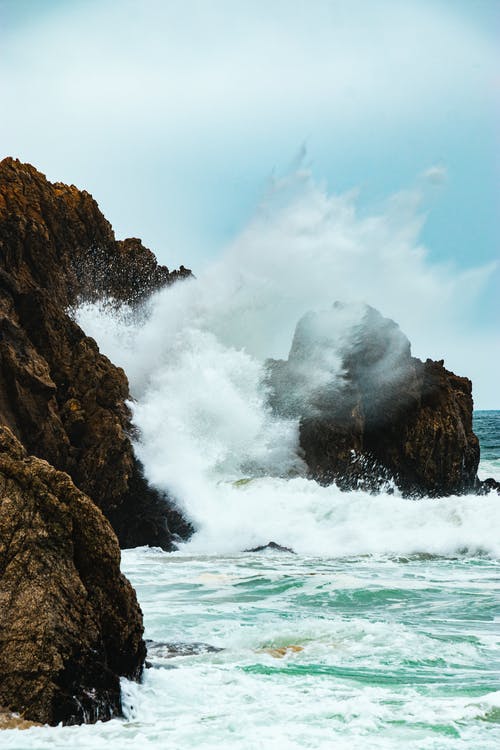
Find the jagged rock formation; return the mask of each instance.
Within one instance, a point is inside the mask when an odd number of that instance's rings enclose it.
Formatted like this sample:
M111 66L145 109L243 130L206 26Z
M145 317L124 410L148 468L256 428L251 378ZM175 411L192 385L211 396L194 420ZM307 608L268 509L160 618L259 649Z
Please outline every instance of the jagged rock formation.
M80 301L111 297L135 304L165 284L190 275L187 269L172 272L157 263L153 254L136 239L116 241L111 227L90 195L72 186L49 182L34 167L9 158L0 162L0 423L8 426L28 451L69 474L78 488L90 496L109 518L123 546L158 545L170 550L175 533L185 537L191 529L170 502L147 486L132 449L130 415L125 402L130 396L126 374L100 353L94 339L87 337L67 312Z
M57 471L45 461L29 456L8 428L0 428L0 707L20 713L23 719L50 724L104 720L121 713L119 675L138 680L141 674L146 651L143 639L142 615L131 585L120 572L120 553L117 540L109 523L93 502L75 487L68 475Z
M336 304L328 312L307 314L298 324L288 360L268 362L268 379L273 407L278 413L300 418L300 443L311 477L324 484L335 482L343 489L363 488L372 491L394 484L407 496L441 496L478 490L479 443L472 429L472 409L471 381L444 369L443 362L421 361L411 356L409 342L397 325L370 307L361 308Z
M9 157L0 162L0 213L3 266L26 284L34 283L43 289L49 289L55 302L65 310L80 299L96 299L111 296L118 300L132 303L148 296L162 286L192 274L182 266L178 271L169 272L168 268L158 264L152 252L143 246L136 237L117 242L111 226L101 213L96 202L88 192L60 183L51 183L32 166Z

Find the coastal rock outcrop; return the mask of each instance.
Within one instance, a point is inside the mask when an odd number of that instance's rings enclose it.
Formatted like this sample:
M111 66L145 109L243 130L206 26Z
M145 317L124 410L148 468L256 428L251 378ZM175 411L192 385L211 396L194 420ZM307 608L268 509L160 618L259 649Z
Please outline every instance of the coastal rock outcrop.
M147 485L131 444L132 427L126 402L130 397L126 374L100 353L95 341L85 335L69 313L79 302L104 299L136 305L162 286L192 275L184 266L172 272L157 263L153 254L136 238L116 242L113 231L91 195L72 186L50 182L32 166L7 157L0 164L0 424L8 426L30 454L46 460L57 469L67 472L78 488L88 495L109 518L122 546L155 545L170 550L176 536L187 536L191 530L171 501Z
M336 483L344 490L360 488L372 491L396 486L407 496L441 496L478 490L479 442L472 429L472 390L470 381L445 369L443 362L423 361L411 356L409 341L396 324L369 306L349 306L336 303L330 310L305 315L297 325L288 361L272 360L268 362L268 380L271 404L277 413L300 418L300 443L310 476L323 484Z
M53 724L61 722L68 724L104 720L121 714L119 675L137 679L141 676L146 650L143 638L142 614L131 585L120 572L120 551L116 537L109 523L94 503L75 486L67 474L57 471L45 461L29 455L7 427L0 428L0 707L19 713L25 720Z

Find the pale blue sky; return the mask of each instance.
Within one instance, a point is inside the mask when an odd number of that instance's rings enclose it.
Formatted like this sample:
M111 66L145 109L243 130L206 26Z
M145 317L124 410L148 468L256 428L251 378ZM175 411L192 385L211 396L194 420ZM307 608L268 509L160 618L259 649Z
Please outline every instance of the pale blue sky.
M140 236L169 267L183 263L198 270L246 224L272 172L283 173L304 143L315 177L334 193L358 187L360 211L374 210L391 192L420 188L427 220L421 236L432 260L446 260L463 269L499 259L499 212L498 105L500 86L498 55L500 2L487 0L183 0L0 0L0 75L1 96L0 141L4 153L32 162L52 179L75 183L93 193L119 236ZM498 271L492 273L476 306L470 312L470 323L483 333L498 329ZM482 406L500 405L491 382L484 385Z

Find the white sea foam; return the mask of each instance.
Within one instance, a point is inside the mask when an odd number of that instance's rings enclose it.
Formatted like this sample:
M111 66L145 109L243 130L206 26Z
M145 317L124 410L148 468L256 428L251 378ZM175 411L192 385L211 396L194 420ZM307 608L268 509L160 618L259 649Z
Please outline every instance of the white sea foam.
M473 749L496 750L500 733L498 725L499 692L495 692L498 630L491 618L498 596L495 564L488 560L399 560L366 558L350 561L272 554L266 555L190 556L142 548L123 552L124 569L136 587L144 611L147 636L157 640L204 641L223 648L220 652L175 657L147 670L142 685L122 680L122 695L125 719L83 727L44 728L2 732L2 745L12 750L137 748L187 748L252 750L257 747L284 750L290 748L355 748L452 750L458 745Z
M329 196L303 171L274 185L253 221L219 260L197 279L179 283L156 294L139 317L130 310L84 305L78 312L78 321L112 359L127 371L134 397L133 418L141 433L136 448L150 482L174 495L197 530L188 547L199 552L234 551L273 540L307 554L343 555L386 552L429 552L449 555L461 550L500 552L498 529L500 506L490 498L458 498L412 502L393 495L372 496L361 492L341 494L336 487L323 488L301 477L304 468L297 451L297 423L274 417L267 406L262 364L266 357L287 355L296 321L309 308L326 308L336 299L371 303L394 317L418 344L416 352L431 355L437 339L449 341L457 299L464 308L486 271L457 274L429 264L417 238L419 225L414 194L395 197L382 215L358 217L353 196ZM331 377L342 377L335 355L323 363ZM344 334L360 311L355 305L345 309Z
M500 482L500 458L493 458L489 459L481 459L478 469L478 475L480 479L484 480L490 477Z

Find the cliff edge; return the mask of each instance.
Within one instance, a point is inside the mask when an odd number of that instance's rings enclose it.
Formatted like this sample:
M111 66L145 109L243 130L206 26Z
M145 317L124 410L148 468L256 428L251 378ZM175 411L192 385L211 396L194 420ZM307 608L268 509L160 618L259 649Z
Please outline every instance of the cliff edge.
M185 267L172 272L157 263L155 257L137 238L117 242L112 229L90 194L71 185L50 182L32 166L7 157L0 164L0 424L9 427L28 452L49 462L57 469L68 473L77 487L90 497L110 520L122 546L155 545L171 550L176 537L189 534L190 529L169 498L159 494L147 485L132 449L130 415L126 402L130 397L127 375L101 354L94 339L87 337L68 312L81 301L108 299L136 304L161 287L192 275Z

